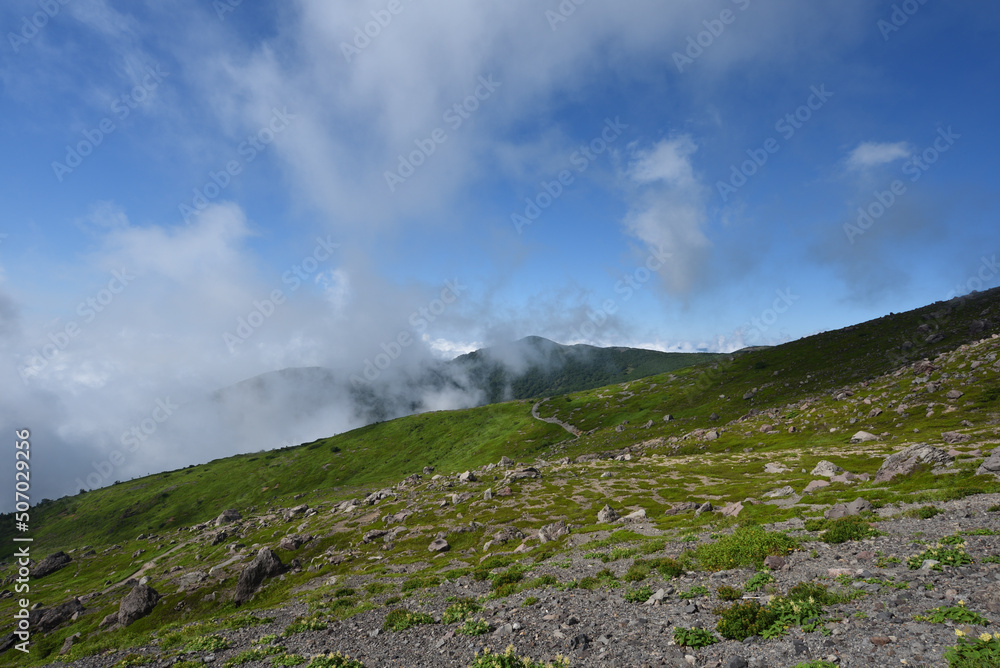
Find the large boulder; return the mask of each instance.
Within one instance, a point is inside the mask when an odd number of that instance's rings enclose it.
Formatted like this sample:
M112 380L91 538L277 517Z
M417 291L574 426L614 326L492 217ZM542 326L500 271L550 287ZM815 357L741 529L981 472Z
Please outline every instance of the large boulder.
M851 443L858 443L869 442L878 440L878 437L868 432L864 431L858 431L851 439ZM876 415L881 413L881 410L874 408L873 413L877 410L878 412Z
M849 504L836 504L825 511L824 516L827 519L837 519L848 516L858 515L863 512L869 512L873 510L871 503L862 498L858 498Z
M74 598L70 600L52 608L38 608L30 613L29 620L32 626L38 631L42 633L47 633L51 631L61 624L71 619L74 614L84 611L84 606L78 598Z
M539 530L538 535L540 542L544 543L552 541L570 533L570 530L563 519L556 522L545 526Z
M236 509L226 509L215 519L215 525L219 526L232 523L240 520L242 516Z
M822 459L814 468L811 473L812 476L825 477L829 478L839 474L846 470L841 467L836 465L831 462Z
M993 475L999 479L1000 479L1000 448L995 448L990 456L980 465L976 471L976 475Z
M145 584L138 584L121 601L118 614L118 624L124 627L150 614L161 597L154 589Z
M599 523L612 523L619 519L620 515L612 508L608 505L605 505L598 513L597 519Z
M252 561L244 568L239 577L234 598L235 603L240 604L250 599L266 578L274 577L284 572L288 569L270 548L262 547Z
M31 572L31 578L37 579L52 573L68 565L73 560L61 550L48 556L38 563Z
M925 444L917 444L888 456L878 471L875 478L875 482L887 482L900 475L907 476L913 473L916 467L922 464L938 467L951 465L954 459L951 455L944 451Z
M942 432L942 438L946 444L956 444L966 442L970 440L970 435L955 431Z
M442 538L438 538L432 541L428 547L428 551L433 552L440 553L448 551L450 548L450 546L446 539Z

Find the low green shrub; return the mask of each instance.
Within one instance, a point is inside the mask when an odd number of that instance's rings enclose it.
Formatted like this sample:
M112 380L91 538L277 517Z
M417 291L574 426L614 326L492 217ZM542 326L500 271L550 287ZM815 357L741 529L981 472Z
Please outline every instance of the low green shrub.
M744 587L745 590L749 592L754 592L758 591L766 585L775 582L775 579L769 570L764 570L756 573L748 579Z
M317 656L312 659L306 668L365 668L363 663L338 652Z
M734 601L742 599L743 594L743 590L738 588L727 585L721 585L716 592L720 600L727 601Z
M778 532L769 532L756 525L738 527L733 534L724 536L712 543L705 543L698 545L694 552L694 556L704 569L715 571L751 566L762 567L764 558L773 555L785 555L798 547L798 542L786 534Z
M849 541L855 541L878 536L879 532L873 528L869 523L859 516L849 516L827 522L827 527L820 540L829 544L839 544Z
M760 636L778 620L778 615L765 607L755 600L748 600L743 602L739 602L721 611L719 620L716 629L724 638L740 641L752 636Z
M456 633L472 637L488 634L492 630L488 622L482 619L477 620L467 620L460 626L456 629Z
M678 646L696 649L712 645L719 641L712 632L706 629L697 627L688 629L676 627L673 634L673 640Z
M395 609L388 613L384 623L383 630L402 631L417 625L434 623L433 617L428 614L420 612L414 612L403 609Z
M442 616L442 623L447 624L466 621L470 616L480 611L483 607L472 599L463 599L454 603L447 607Z
M520 657L515 654L513 646L508 646L504 654L493 654L489 648L485 648L482 654L476 654L469 668L569 668L569 660L558 654L553 664L537 662L527 657Z
M945 651L944 657L948 662L949 668L992 668L1000 665L1000 633L993 634L983 633L974 640L969 640L962 631L956 629L955 633L958 638L957 645Z
M643 603L649 599L653 594L653 589L649 586L643 586L626 591L623 596L625 601L633 603Z

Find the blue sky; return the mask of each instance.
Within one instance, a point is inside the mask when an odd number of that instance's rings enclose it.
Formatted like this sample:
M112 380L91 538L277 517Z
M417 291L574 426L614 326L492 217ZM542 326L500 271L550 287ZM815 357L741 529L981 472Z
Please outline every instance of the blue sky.
M728 350L798 338L998 284L996 168L1000 9L992 3L716 0L620 3L522 0L483 3L390 1L190 2L129 3L106 0L17 0L0 6L0 153L0 198L5 206L0 241L0 321L6 382L4 414L19 424L34 422L83 463L113 446L121 426L137 422L165 396L192 396L276 368L321 364L350 374L404 331L417 337L406 358L443 357L530 334L571 342L681 350ZM462 287L459 296L416 333L410 316L438 300L448 280ZM167 465L161 455L149 455L127 473Z

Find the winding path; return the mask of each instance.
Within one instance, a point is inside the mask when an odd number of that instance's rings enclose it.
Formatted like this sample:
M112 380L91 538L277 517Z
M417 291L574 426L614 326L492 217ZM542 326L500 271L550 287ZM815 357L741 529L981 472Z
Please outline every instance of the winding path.
M583 432L572 425L562 421L555 417L547 418L543 418L539 416L538 411L539 407L548 399L543 399L534 404L531 411L532 417L544 422L558 425L575 437L579 437Z

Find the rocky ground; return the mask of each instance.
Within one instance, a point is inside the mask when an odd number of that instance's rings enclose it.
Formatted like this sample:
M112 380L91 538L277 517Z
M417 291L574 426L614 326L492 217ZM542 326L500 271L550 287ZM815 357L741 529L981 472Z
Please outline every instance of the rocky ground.
M755 569L689 573L666 581L654 575L642 584L663 592L661 601L628 603L622 595L631 588L621 581L629 559L607 563L584 557L587 548L579 547L565 556L533 566L527 577L551 575L560 581L579 580L606 567L618 577L617 586L561 591L553 587L522 591L505 598L484 601L482 611L473 617L485 619L492 631L476 638L455 634L459 624L439 623L450 599L480 597L490 594L489 584L464 576L424 591L406 608L426 612L439 621L398 632L382 630L387 611L384 606L329 625L326 629L296 633L278 640L287 653L306 657L333 651L344 652L370 666L467 666L485 646L500 651L512 644L519 654L547 660L565 654L574 666L731 666L784 667L821 659L842 666L945 666L943 651L955 644L957 627L971 636L996 629L964 624L917 621L913 618L936 607L961 605L994 620L1000 619L1000 563L984 563L984 559L1000 554L1000 512L987 510L1000 502L1000 495L983 495L937 505L943 512L927 520L900 516L907 508L881 508L876 527L887 535L832 546L819 540L804 543L802 549L772 562L774 582L745 597L763 597L784 592L800 582L814 582L865 593L857 599L827 607L824 616L829 635L792 628L786 636L769 640L753 637L741 642L724 640L696 651L676 646L672 634L674 627L714 629L719 617L712 610L729 604L719 600L716 590L723 585L743 588ZM150 665L169 665L175 661L192 660L218 665L255 646L255 639L282 632L295 620L309 614L305 603L254 612L274 621L247 629L217 632L230 642L226 650L189 652ZM974 564L937 570L907 568L906 559L944 538L962 533ZM124 654L116 652L69 663L86 668L114 666ZM810 537L799 519L768 528L788 530L793 536ZM364 587L364 578L346 578L332 584L343 587ZM702 585L709 593L689 599L680 595ZM131 651L155 657L162 652L154 646ZM668 543L664 552L676 554L685 547L684 543ZM633 531L656 533L642 522L632 525ZM249 666L270 666L267 660L243 664Z

